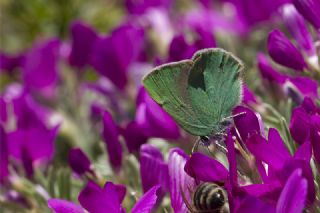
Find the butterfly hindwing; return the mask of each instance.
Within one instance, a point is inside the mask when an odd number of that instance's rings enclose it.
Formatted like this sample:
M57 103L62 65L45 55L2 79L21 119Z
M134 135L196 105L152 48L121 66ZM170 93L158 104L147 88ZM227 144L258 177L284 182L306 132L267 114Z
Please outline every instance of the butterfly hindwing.
M241 101L241 84L240 73L243 67L240 61L231 54L221 49L205 49L196 53L191 60L186 60L174 63L170 63L156 68L143 79L143 83L150 96L168 112L182 128L193 135L204 136L210 135L215 132L223 130L221 123L224 118L230 116L232 108Z
M196 53L193 57L194 64L190 72L191 73L202 72L203 79L199 80L204 84L197 87L197 90L192 89L195 81L189 78L189 85L190 97L194 109L200 121L204 123L208 123L212 128L212 132L222 131L221 121L232 114L232 110L236 105L240 103L241 99L242 88L240 74L243 66L239 59L238 59L231 54L221 49L205 49ZM204 92L207 96L207 100L204 100ZM192 78L194 75L190 75Z

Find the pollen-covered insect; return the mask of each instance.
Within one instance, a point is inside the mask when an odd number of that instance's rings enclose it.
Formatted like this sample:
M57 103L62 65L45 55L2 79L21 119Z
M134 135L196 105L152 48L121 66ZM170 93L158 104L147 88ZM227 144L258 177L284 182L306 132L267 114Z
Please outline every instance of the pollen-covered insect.
M189 203L186 198L184 193L182 192L183 199L187 207L191 213L229 213L229 206L227 193L225 189L217 184L215 183L205 182L199 185L198 185L194 192L192 194L192 204Z

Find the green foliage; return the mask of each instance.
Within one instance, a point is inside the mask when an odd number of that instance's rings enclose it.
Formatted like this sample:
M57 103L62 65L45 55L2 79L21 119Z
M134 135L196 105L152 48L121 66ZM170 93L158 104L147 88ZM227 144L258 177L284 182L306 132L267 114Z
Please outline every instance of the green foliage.
M188 132L194 135L203 136L214 134L223 131L224 127L222 123L231 113L232 108L241 101L241 83L240 74L243 67L242 63L231 54L221 49L208 49L198 52L194 55L192 60L185 60L180 62L167 64L156 68L144 78L143 82L144 86L154 100L164 108L177 122L180 126Z

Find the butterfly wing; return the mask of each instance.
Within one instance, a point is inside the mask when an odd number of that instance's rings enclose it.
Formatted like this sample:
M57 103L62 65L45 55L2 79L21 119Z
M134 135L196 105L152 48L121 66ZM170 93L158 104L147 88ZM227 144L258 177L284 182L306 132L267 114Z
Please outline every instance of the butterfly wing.
M241 101L241 85L240 72L243 66L240 61L231 54L219 49L206 49L196 53L191 60L186 60L174 63L170 63L156 68L143 79L143 83L150 96L168 112L182 128L193 135L204 136L210 135L215 132L222 130L221 120L224 118L231 115L231 109Z
M188 92L187 91L188 83L188 79L189 73L193 64L193 60L185 60L180 62L166 64L162 66L157 67L144 77L143 82L145 88L151 97L167 112L168 112L181 127L188 132L194 135L206 135L202 132L210 132L210 126L200 121L197 115L192 107Z
M241 72L243 68L241 61L231 54L221 49L216 48L214 49L207 49L199 51L193 56L194 65L191 69L189 77L188 89L193 108L200 122L208 124L211 128L213 133L216 132L222 131L224 127L221 123L223 119L231 115L234 107L241 102L242 96L242 89Z

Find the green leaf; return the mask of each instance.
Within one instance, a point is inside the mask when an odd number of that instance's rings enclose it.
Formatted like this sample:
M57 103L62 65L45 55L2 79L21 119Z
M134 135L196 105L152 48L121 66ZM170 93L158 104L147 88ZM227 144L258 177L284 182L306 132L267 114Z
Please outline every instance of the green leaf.
M143 83L150 96L168 112L182 128L193 135L204 136L210 135L224 131L225 127L223 124L224 119L230 116L232 112L232 108L241 101L241 80L240 76L243 66L239 59L238 59L230 53L218 48L205 49L196 53L191 60L184 60L179 62L166 64L156 68L143 78Z

